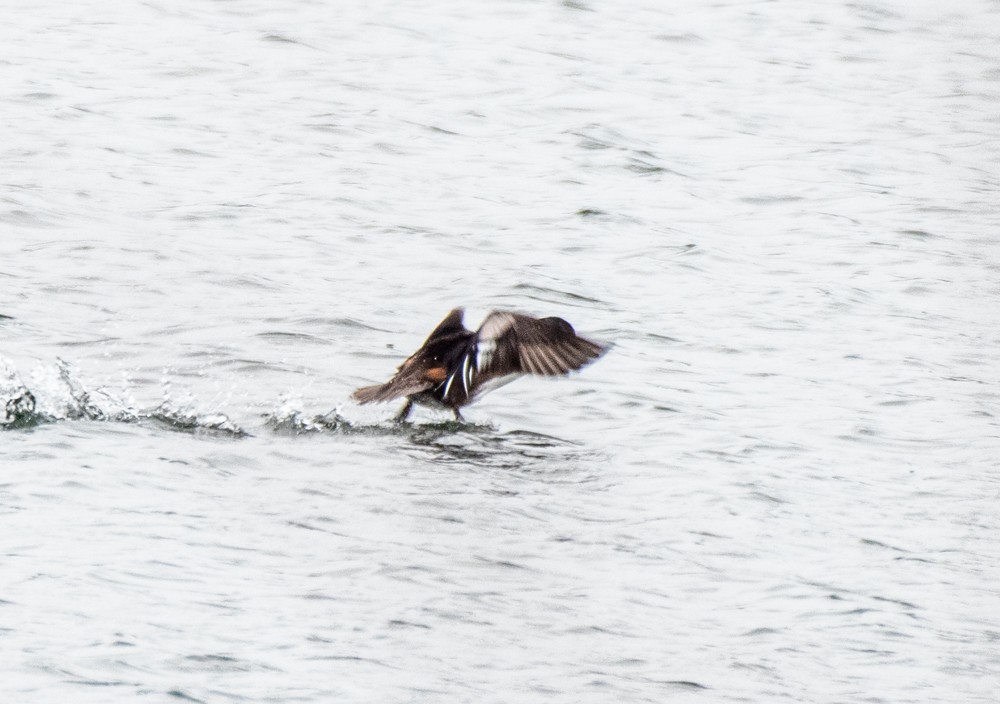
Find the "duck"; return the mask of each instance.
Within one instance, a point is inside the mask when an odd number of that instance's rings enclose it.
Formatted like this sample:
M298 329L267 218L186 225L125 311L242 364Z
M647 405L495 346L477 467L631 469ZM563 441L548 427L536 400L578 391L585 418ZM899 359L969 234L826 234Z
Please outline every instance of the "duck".
M398 367L395 375L387 382L359 388L351 395L360 404L386 402L405 397L405 404L394 419L398 424L406 420L415 404L451 410L457 421L464 421L460 409L476 401L486 393L525 375L564 376L597 360L609 349L609 344L580 337L569 322L559 317L538 318L507 310L495 310L489 313L476 331L470 330L464 326L464 309L460 307L452 310L433 330L421 346Z

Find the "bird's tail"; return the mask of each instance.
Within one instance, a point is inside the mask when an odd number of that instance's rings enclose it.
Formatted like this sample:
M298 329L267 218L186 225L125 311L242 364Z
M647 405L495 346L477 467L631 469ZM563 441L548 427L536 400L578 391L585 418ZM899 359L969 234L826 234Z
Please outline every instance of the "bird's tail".
M352 397L361 404L365 404L385 400L385 384L381 384L362 387L353 392Z

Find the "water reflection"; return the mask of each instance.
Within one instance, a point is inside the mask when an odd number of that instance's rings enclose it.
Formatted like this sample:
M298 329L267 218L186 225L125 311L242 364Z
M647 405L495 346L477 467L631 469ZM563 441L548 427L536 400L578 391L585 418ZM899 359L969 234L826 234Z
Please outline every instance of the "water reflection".
M444 422L415 426L404 430L409 444L402 449L412 456L439 463L470 465L476 467L526 472L563 469L585 459L594 457L594 453L572 442L548 435L523 430L500 432L493 425Z

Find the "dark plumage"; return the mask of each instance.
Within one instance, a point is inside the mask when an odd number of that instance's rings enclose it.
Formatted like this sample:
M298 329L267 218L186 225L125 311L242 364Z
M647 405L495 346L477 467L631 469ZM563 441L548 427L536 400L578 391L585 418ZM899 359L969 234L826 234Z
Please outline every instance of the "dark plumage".
M360 403L383 402L406 396L406 403L396 419L402 422L409 414L414 402L447 407L461 420L460 408L471 403L486 392L525 374L551 376L564 375L594 361L606 351L607 345L578 337L569 322L557 317L536 318L508 311L492 311L477 331L467 330L463 323L464 309L456 308L434 329L422 346L399 367L395 376L386 383L357 389L352 396Z

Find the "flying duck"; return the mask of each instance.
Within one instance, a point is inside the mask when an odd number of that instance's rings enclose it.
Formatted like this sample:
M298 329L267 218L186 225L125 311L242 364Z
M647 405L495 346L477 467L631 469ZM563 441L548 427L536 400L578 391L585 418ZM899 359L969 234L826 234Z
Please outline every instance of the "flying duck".
M394 420L402 423L409 415L414 403L449 408L454 412L456 420L462 420L459 408L471 403L484 394L525 374L549 376L565 375L599 358L609 346L580 337L568 322L558 317L536 318L509 311L492 311L475 332L463 325L464 308L456 308L433 330L421 347L400 365L396 374L387 383L359 388L352 395L361 404L387 401L406 396L406 403Z

